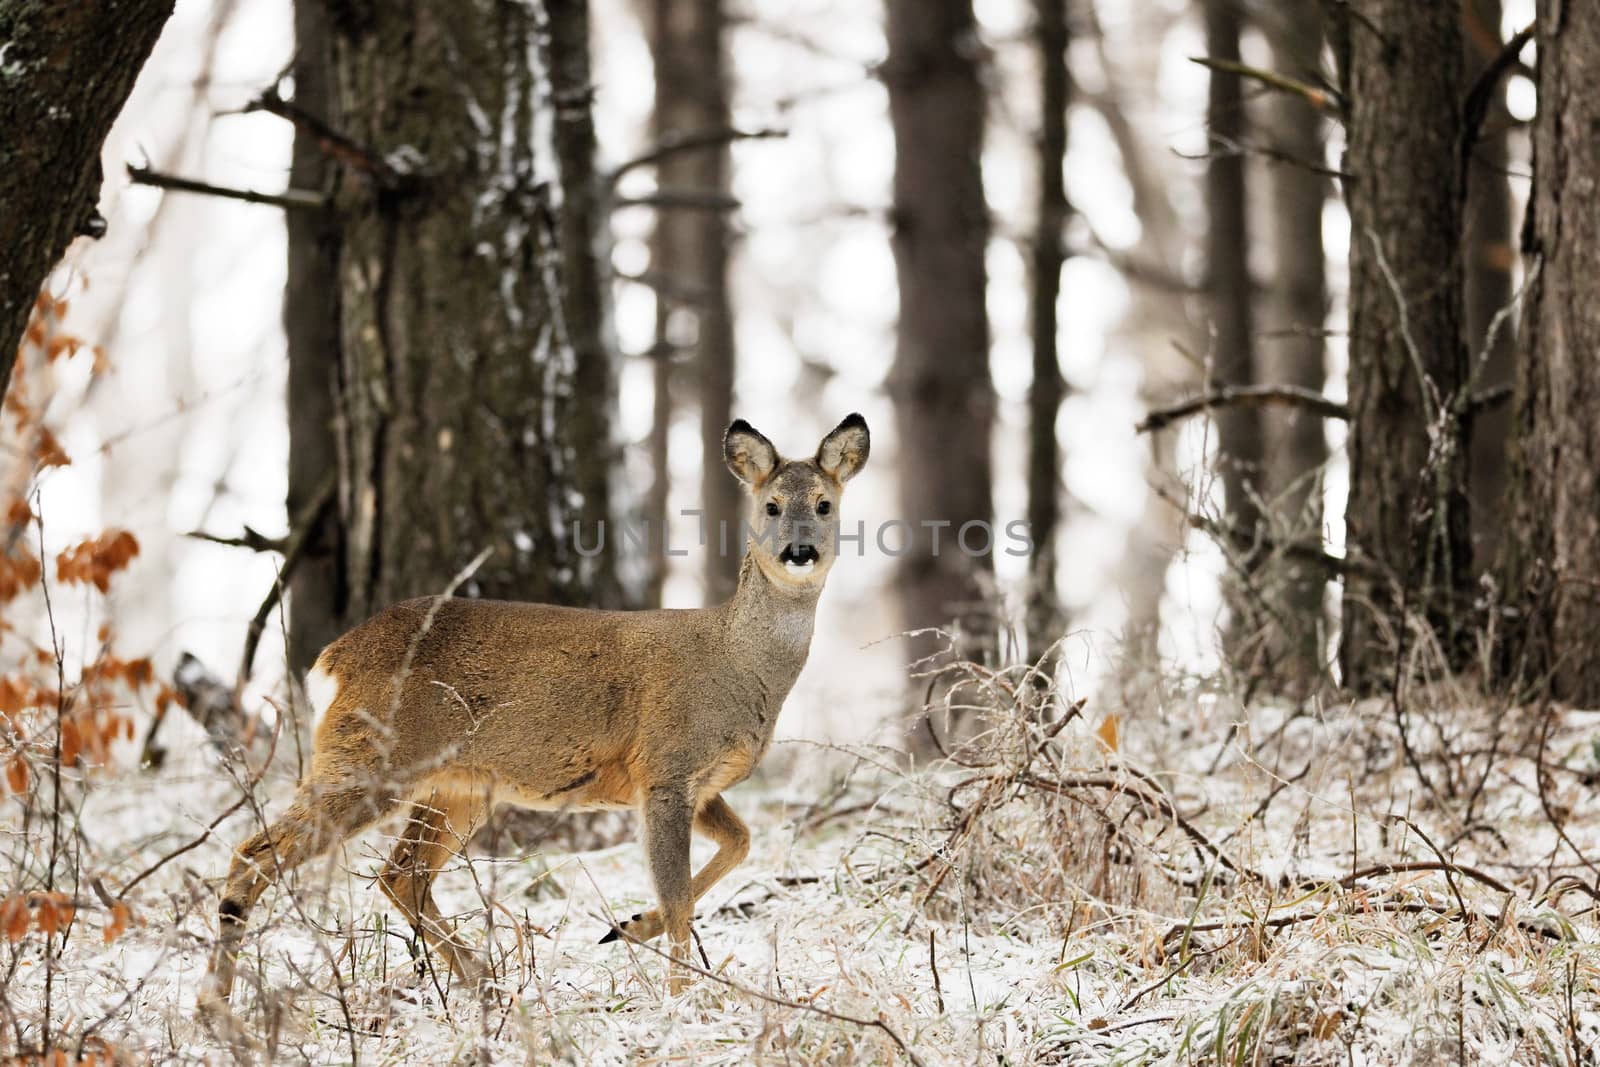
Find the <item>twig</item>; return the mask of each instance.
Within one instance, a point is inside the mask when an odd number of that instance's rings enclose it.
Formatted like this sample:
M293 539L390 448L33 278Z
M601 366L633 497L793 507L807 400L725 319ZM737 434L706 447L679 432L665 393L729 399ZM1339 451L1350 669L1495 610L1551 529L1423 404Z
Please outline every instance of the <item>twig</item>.
M284 586L301 558L312 531L331 502L336 482L334 475L330 473L295 518L289 535L284 540L283 561L269 591L249 625L235 688L235 701L251 677L255 655L268 618L281 599Z
M1349 556L1336 556L1327 552L1317 543L1293 541L1287 542L1276 541L1263 531L1249 533L1230 524L1189 511L1185 503L1160 486L1150 485L1151 491L1182 513L1186 523L1191 527L1220 541L1252 548L1259 542L1261 546L1282 553L1287 557L1316 565L1333 575L1342 576L1354 574L1372 578L1386 578L1385 572L1374 564Z
M208 840L219 826L248 803L255 787L259 784L272 762L280 735L284 716L278 715L276 719L269 749L259 768L243 786L240 798L213 819L201 834L186 844L163 857L125 884L115 899L120 902L138 885L172 861L198 847Z
M636 169L654 166L675 155L711 148L718 148L736 141L787 137L788 130L773 128L762 128L751 130L743 130L730 126L665 136L655 145L643 153L616 166L607 179L613 186L625 175Z
M1254 155L1276 163L1300 168L1318 176L1347 181L1354 177L1350 172L1329 167L1314 160L1298 156L1273 145L1227 137L1212 131L1208 137L1221 151L1209 151L1202 153L1190 153L1174 150L1174 154L1184 160L1203 161L1214 157Z
M1256 386L1224 386L1165 408L1151 411L1135 426L1136 432L1141 434L1162 429L1178 420L1212 408L1236 405L1250 407L1281 406L1299 407L1325 418L1348 420L1351 413L1347 405L1329 399L1316 390L1292 385L1260 385Z
M1154 808L1170 820L1198 847L1235 875L1248 877L1262 885L1272 884L1267 877L1233 859L1178 811L1175 804L1163 795L1148 793L1119 778L1111 777L1083 776L1052 781L1029 774L1017 776L1017 783L1070 798L1072 789L1100 789L1130 796Z
M923 1062L890 1024L882 1018L868 1019L832 1011L812 1004L773 995L746 985L684 960L680 960L663 950L620 929L620 937L655 954L673 964L716 982L743 994L777 1006L809 1012L834 1021L865 1028L880 1030L895 1044L914 1067L923 1067Z
M1329 114L1340 114L1339 94L1333 90L1321 88L1291 77L1238 62L1195 55L1190 61L1215 72L1235 75L1257 81L1273 89L1302 97L1316 110Z
M1405 862L1375 864L1353 872L1343 877L1338 884L1345 888L1352 888L1357 881L1374 875L1437 871L1464 876L1501 893L1514 895L1512 890L1497 879L1480 870L1446 861L1411 861Z
M397 188L404 177L375 151L332 128L325 120L282 98L274 85L265 91L242 110L246 113L261 110L284 119L311 136L320 150L331 159L369 174L384 188Z
M220 186L201 181L158 172L146 166L127 164L127 173L133 183L171 191L192 193L287 209L320 209L327 205L326 198L322 194L293 189L277 194Z
M1502 383L1472 395L1467 407L1467 414L1472 415L1498 407L1508 401L1513 394L1514 388L1511 383Z
M1546 751L1556 709L1547 696L1544 700L1540 734L1537 750L1535 772L1535 783L1542 811L1559 837L1573 852L1579 861L1600 879L1600 867L1583 852L1567 833L1564 819L1558 817L1547 796ZM1552 861L1559 850L1552 852Z
M733 196L719 192L703 190L666 188L636 197L619 197L614 202L617 207L642 207L668 210L677 209L712 211L737 211L742 203Z
M56 868L60 851L63 733L67 711L64 648L58 634L47 575L50 567L42 566L39 572L57 677L55 728L51 758L53 789L50 847L45 875L46 892L54 892ZM45 981L41 1045L47 1048L52 1040L51 1034L54 964L57 954L54 948L54 931L48 931L44 953ZM34 489L33 513L38 535L40 560L47 560L40 493Z
M1517 62L1517 58L1536 33L1537 22L1530 22L1527 26L1516 32L1487 66L1478 75L1465 98L1463 108L1459 163L1459 188L1465 193L1470 172L1471 156L1488 113L1494 92L1504 74Z
M242 535L235 537L222 536L199 530L191 531L184 536L228 547L248 548L252 551L282 553L287 549L288 538L271 538L245 524Z

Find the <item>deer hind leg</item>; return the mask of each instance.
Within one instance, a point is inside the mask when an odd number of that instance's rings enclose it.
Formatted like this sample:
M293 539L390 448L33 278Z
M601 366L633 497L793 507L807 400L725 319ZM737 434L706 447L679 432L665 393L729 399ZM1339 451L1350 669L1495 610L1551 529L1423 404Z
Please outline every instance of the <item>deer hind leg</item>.
M690 909L713 886L744 860L748 853L750 837L748 828L722 796L718 795L705 802L694 815L692 829L718 845L718 850L693 878L690 887ZM650 940L667 929L662 909L637 914L620 924L620 929L638 940ZM647 830L653 870L655 861L655 837ZM600 940L605 943L617 938L619 929L613 929Z
M488 812L485 798L435 792L425 801L412 802L405 831L380 875L379 884L431 951L442 957L454 975L463 982L474 985L482 976L482 967L472 950L460 941L444 921L431 891L433 882L445 863L462 851Z
M267 828L248 839L234 853L219 906L219 938L208 968L209 980L199 999L204 1007L228 1002L234 981L237 955L251 910L267 887L286 873L339 844L378 819L393 803L393 796L362 787L320 788L314 783L302 784L291 806Z

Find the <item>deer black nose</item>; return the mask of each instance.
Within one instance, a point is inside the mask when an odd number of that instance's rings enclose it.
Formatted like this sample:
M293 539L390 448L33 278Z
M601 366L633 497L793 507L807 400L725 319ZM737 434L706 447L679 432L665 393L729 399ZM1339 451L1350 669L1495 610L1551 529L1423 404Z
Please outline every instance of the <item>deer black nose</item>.
M794 563L798 565L803 565L817 562L820 557L815 546L807 544L787 545L780 554L779 559L782 563Z

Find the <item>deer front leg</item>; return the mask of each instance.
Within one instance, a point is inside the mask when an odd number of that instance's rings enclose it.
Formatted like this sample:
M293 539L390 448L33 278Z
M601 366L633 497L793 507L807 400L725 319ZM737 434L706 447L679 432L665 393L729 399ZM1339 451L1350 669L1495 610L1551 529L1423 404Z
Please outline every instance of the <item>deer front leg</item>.
M692 801L677 788L665 787L651 790L645 803L644 824L646 851L659 905L660 925L668 935L672 956L668 991L674 995L683 992L688 985L689 975L678 963L690 960L690 928L693 906L690 854L691 833L694 816Z
M749 850L750 835L747 827L720 794L704 803L694 817L692 829L718 845L718 852L694 875L691 885L692 902L696 902L713 886L744 860ZM606 933L599 941L603 944L617 939L619 930L638 940L648 940L659 935L665 929L660 910L652 910L634 916Z

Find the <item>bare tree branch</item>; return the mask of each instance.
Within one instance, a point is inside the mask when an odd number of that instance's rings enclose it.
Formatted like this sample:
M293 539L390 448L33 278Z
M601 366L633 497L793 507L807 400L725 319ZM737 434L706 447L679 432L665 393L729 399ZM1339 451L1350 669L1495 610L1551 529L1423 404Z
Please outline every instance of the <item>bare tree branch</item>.
M1152 411L1134 427L1141 434L1162 429L1174 422L1209 409L1231 406L1259 407L1274 406L1298 407L1325 418L1348 420L1351 414L1347 405L1328 399L1320 393L1303 387L1286 385L1265 385L1261 386L1225 386L1166 408Z
M1313 107L1320 111L1334 115L1340 114L1339 94L1331 89L1323 88L1280 74L1233 61L1196 56L1189 60L1210 70L1255 80L1273 89L1302 97Z
M310 135L317 147L330 158L370 175L384 188L394 188L400 185L404 176L372 149L337 131L324 120L303 108L283 99L274 85L264 91L245 108L243 112L264 111L289 121L298 129Z
M219 186L201 181L158 172L148 167L129 164L126 170L132 183L174 191L205 195L286 209L320 209L326 205L326 198L320 194L293 189L277 194Z
M677 154L719 147L736 141L787 137L788 131L780 128L763 128L744 130L732 127L696 131L666 137L643 153L616 166L607 178L613 186L625 175L636 169L652 167Z

